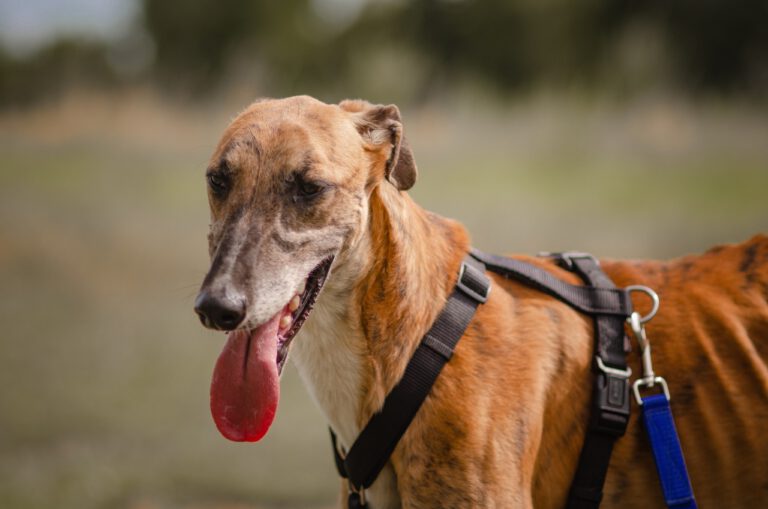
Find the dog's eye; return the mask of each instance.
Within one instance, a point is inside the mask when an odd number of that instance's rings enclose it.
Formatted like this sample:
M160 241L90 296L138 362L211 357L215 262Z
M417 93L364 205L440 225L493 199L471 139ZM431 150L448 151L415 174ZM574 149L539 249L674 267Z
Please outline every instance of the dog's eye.
M302 201L307 202L320 196L329 186L325 182L309 180L300 174L293 174L286 179L286 181L290 186L293 201Z
M297 183L297 193L300 197L309 198L313 197L317 195L322 191L324 187L318 183L315 182L299 180Z
M228 185L228 178L225 176L218 173L208 173L207 176L208 185L215 194L219 195L223 195L227 191Z

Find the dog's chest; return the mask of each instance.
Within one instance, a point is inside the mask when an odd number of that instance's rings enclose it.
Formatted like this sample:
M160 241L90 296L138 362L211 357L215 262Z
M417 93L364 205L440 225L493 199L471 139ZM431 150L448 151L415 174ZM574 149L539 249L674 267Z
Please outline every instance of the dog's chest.
M332 302L325 305L318 304L295 339L291 354L292 359L307 389L322 411L343 444L349 446L358 434L357 418L361 396L363 365L363 353L360 349L362 338L354 337L356 333L341 318L346 310L339 309L339 303Z
M295 339L291 353L291 357L305 385L337 435L341 445L348 449L360 432L357 421L362 392L362 385L365 357L365 341L360 332L351 327L346 319L348 302L327 289L324 295ZM394 471L389 464L382 471L374 484L367 492L371 508L381 509L398 508L400 503Z

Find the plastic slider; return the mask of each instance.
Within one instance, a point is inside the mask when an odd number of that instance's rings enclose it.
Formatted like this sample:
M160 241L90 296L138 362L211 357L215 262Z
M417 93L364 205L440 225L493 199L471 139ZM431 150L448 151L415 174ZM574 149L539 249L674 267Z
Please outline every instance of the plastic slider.
M462 263L456 285L461 291L474 300L480 303L486 303L491 289L490 281L483 272L476 268L466 262Z

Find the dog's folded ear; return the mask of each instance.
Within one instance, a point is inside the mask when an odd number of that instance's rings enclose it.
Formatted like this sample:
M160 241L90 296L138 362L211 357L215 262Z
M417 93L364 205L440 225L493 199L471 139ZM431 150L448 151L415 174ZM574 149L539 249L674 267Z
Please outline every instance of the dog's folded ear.
M403 127L399 110L396 105L374 105L362 100L346 100L338 104L341 108L353 114L353 119L360 134L373 151L387 148L386 159L384 166L384 177L398 189L403 190L409 189L414 185L417 175L417 168L411 149L403 133Z

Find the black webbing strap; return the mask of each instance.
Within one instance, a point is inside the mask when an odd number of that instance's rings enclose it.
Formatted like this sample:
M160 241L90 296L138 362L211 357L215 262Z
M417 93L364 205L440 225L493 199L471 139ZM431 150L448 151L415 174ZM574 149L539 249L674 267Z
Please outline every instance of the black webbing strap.
M597 313L594 317L595 323L595 382L588 430L568 496L567 509L598 509L602 498L604 483L614 443L625 432L630 415L629 382L630 370L627 369L624 324L626 317ZM615 289L615 285L600 268L596 259L590 255L566 253L558 256L561 263L576 273L590 286L605 289Z
M562 301L578 310L591 315L615 315L626 319L632 312L632 303L627 292L614 286L577 286L564 282L543 269L522 261L472 250L471 255L486 265L487 269L523 283L554 297Z
M350 483L349 507L365 507L365 500L359 493L371 485L387 462L391 454L430 391L441 370L451 357L459 340L463 335L479 304L486 301L490 288L490 282L481 263L468 256L462 263L457 283L438 317L421 341L408 364L402 378L387 396L381 411L373 415L343 458L340 453L335 435L331 432L337 469L342 477L348 478Z

